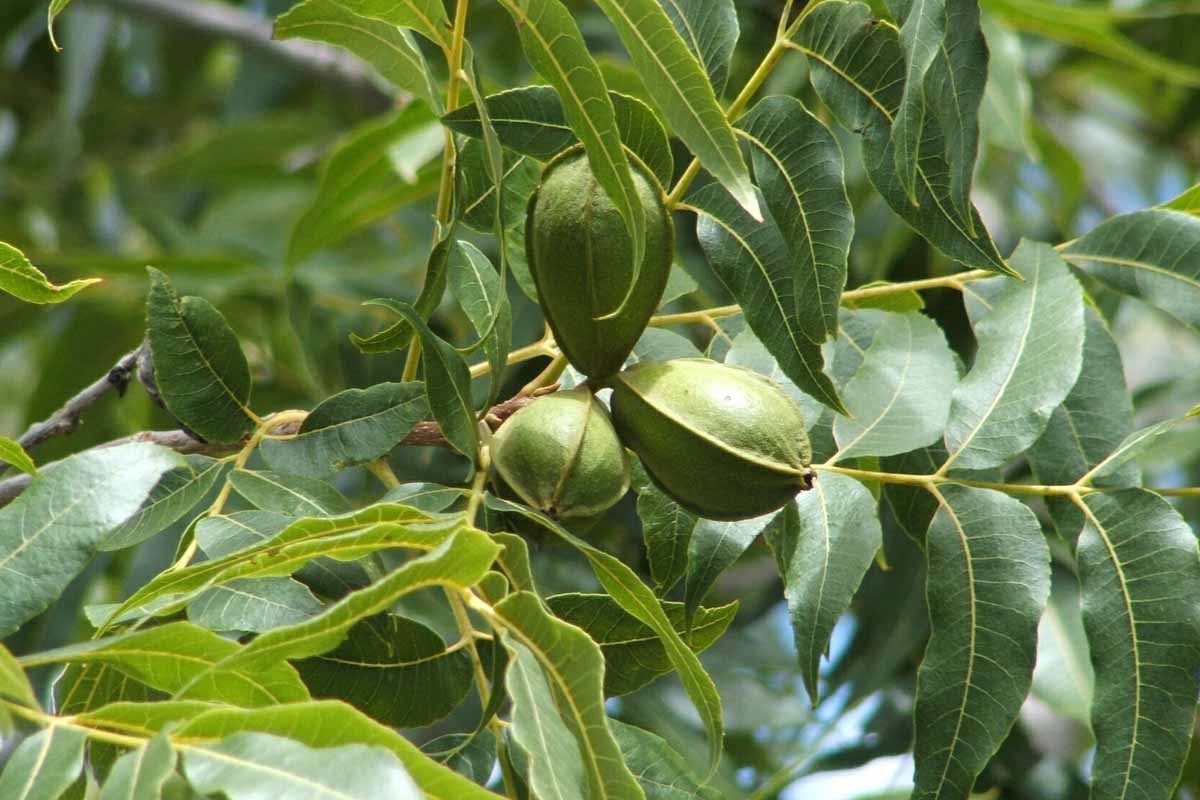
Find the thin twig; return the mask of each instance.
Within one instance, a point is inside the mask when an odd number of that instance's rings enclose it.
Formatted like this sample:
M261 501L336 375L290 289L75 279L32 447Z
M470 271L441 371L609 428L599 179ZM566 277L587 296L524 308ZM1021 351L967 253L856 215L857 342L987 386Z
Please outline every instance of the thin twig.
M123 395L130 381L144 345L122 356L108 372L68 400L61 408L48 418L31 426L17 441L28 451L53 437L72 433L81 423L84 413L110 392L115 390L119 395Z

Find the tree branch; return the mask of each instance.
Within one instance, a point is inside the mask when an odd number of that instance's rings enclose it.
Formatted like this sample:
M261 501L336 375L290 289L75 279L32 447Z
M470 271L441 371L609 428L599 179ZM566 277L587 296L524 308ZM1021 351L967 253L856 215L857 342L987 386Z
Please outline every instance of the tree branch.
M170 24L215 37L228 39L249 50L299 68L313 76L354 91L381 109L390 105L394 99L383 92L373 79L372 73L358 58L337 48L317 42L301 40L277 41L273 39L273 27L270 21L236 7L213 2L202 2L195 0L92 0L95 5L106 6L137 20L151 20Z
M108 393L115 390L119 395L123 395L137 366L139 357L148 345L144 344L122 356L106 374L68 400L62 407L47 419L32 426L16 440L24 449L29 450L54 437L72 433L80 424L83 414Z
M201 454L220 457L243 449L244 442L229 444L202 442L183 430L166 431L143 431L98 445L92 449L112 447L134 442L147 442L171 449L182 454ZM484 418L493 429L517 411L558 388L557 384L539 389L531 395L514 397L492 407ZM431 446L438 447L451 447L438 424L430 420L419 423L398 443L397 447ZM0 482L0 508L10 503L28 487L32 478L28 475L18 475ZM301 423L293 422L275 428L269 438L284 438L298 433ZM123 358L119 365L131 357L134 365L140 349ZM73 401L97 385L93 386L76 396Z

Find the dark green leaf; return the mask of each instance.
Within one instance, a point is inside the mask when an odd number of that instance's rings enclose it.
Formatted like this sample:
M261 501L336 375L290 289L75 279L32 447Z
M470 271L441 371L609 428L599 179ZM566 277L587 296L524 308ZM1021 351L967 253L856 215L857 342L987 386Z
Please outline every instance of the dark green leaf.
M222 315L205 299L191 296L180 298L165 275L157 269L148 268L151 283L147 304L147 329L158 390L168 409L183 424L208 440L235 443L253 429L256 421L248 407L252 384L249 367L236 336Z
M1133 797L1164 800L1170 799L1187 755L1193 727L1200 666L1200 635L1194 610L1200 602L1200 564L1194 532L1165 499L1142 489L1129 489L1113 494L1089 494L1079 504L1087 521L1076 548L1084 622L1095 672L1096 690L1091 716L1097 747L1092 774L1092 797Z
M489 380L490 388L485 405L491 407L498 397L511 345L512 331L512 311L502 276L496 271L488 257L472 244L463 240L457 240L448 260L449 282L452 290L481 340L475 346L483 349L490 367Z
M916 798L967 797L981 771L1006 738L1029 691L1036 650L1037 625L1049 593L1049 552L1036 516L1020 502L996 491L946 485L940 490L942 503L930 526L926 540L927 591L932 632L918 675L915 721Z
M721 794L714 789L706 786L696 777L687 761L661 737L642 729L611 719L609 724L626 763L637 776L648 800L720 800Z
M315 697L344 700L380 722L395 727L421 727L440 720L456 708L471 689L473 678L470 659L465 648L447 654L445 644L435 631L418 622L390 613L362 620L351 627L342 643L329 652L296 662L297 669Z
M604 594L561 594L546 598L547 605L556 616L583 629L600 647L605 659L604 690L607 697L632 693L673 668L661 641L654 631L622 609L612 598ZM688 634L683 604L666 602L663 607L674 628L682 635L686 635L688 645L697 653L703 652L723 635L735 616L738 606L736 602L715 608L699 608Z
M662 6L677 31L692 52L705 68L710 82L719 98L725 87L732 58L739 34L739 25L734 0L659 0Z
M796 284L796 297L801 315L812 315L817 323L815 332L805 329L818 343L837 334L839 301L846 281L847 258L854 231L854 217L845 190L841 149L830 131L796 99L774 95L761 101L738 121L739 134L750 143L755 176L770 211L790 248Z
M527 60L554 88L562 104L566 120L585 148L592 171L625 222L633 245L633 262L640 266L645 246L645 220L627 157L622 148L614 110L601 71L591 55L571 14L559 0L500 0L515 22Z
M807 14L789 44L807 55L811 65L810 77L818 93L845 129L864 135L863 154L869 179L893 210L945 255L966 265L1002 272L1010 272L974 208L969 208L965 218L955 208L951 195L956 186L947 157L947 137L937 117L927 114L921 126L914 189L917 203L913 205L897 173L891 131L893 121L900 108L904 83L905 62L896 29L875 19L865 3L827 0ZM958 141L968 144L966 136Z
M900 23L899 38L905 59L905 78L900 106L894 118L891 134L896 174L909 200L915 207L918 203L915 188L917 180L916 175L923 129L926 116L925 78L946 37L947 14L946 0L889 0L888 8Z
M689 543L698 519L669 498L651 482L639 463L635 470L635 487L638 495L637 512L642 523L643 533L651 574L656 584L656 593L664 597L686 573Z
M1000 466L1032 445L1042 434L1054 409L1065 399L1079 376L1084 335L1082 290L1073 275L1051 247L1024 240L1010 260L1025 280L995 279L1001 288L985 302L986 313L975 322L975 334L980 346L973 366L954 391L945 439L950 454L947 463L959 469L982 469Z
M384 299L375 299L370 304L384 307L402 316L416 331L422 343L425 385L430 408L446 439L462 454L474 463L477 456L478 434L470 390L470 371L463 358L454 347L434 334L415 309L405 303Z
M1088 305L1085 309L1085 335L1080 373L1073 389L1052 414L1043 434L1030 448L1027 455L1041 483L1055 485L1073 484L1116 450L1133 428L1133 408L1126 384L1121 356L1116 343L1099 313ZM1054 497L1046 499L1059 534L1073 542L1084 524L1082 513L1067 497ZM1141 481L1137 465L1129 464L1110 477L1101 478L1097 486L1135 486Z
M265 461L277 471L314 478L323 478L343 468L374 460L389 453L412 429L417 423L430 417L424 386L418 382L380 383L365 389L349 389L324 400L308 415L295 435L285 438L264 440L259 448Z
M774 525L781 523L776 511L765 515L749 519L736 521L723 521L700 519L693 529L688 545L684 595L685 599L686 618L689 629L703 599L724 570L733 565L759 536L767 533Z
M229 479L236 491L254 506L265 511L272 511L294 517L319 516L332 516L349 512L352 508L348 500L330 485L316 479L264 470L237 469L231 473Z
M495 221L495 187L485 167L483 143L477 139L469 139L461 142L457 155L457 176L460 182L456 198L463 223L481 232L492 232ZM542 166L532 157L507 149L504 152L504 170L503 215L506 220L519 221L523 229L523 216L529 200L540 180Z
M742 306L747 323L778 362L781 369L798 387L832 408L845 411L831 380L822 372L824 363L819 344L824 341L824 328L815 309L801 310L801 303L814 298L802 298L788 243L764 204L766 220L757 223L719 186L710 184L692 192L687 199L687 207L698 213L697 235L709 263Z
M714 176L743 210L754 220L761 219L760 198L753 184L734 135L701 63L688 47L657 0L596 0L600 7L613 24L648 92L674 134L684 142L708 172Z
M815 708L819 698L818 681L821 657L827 652L835 624L846 610L883 542L875 497L858 481L829 471L819 476L812 490L802 493L782 512L778 523L768 528L767 541L775 555L789 607L799 661L806 688Z

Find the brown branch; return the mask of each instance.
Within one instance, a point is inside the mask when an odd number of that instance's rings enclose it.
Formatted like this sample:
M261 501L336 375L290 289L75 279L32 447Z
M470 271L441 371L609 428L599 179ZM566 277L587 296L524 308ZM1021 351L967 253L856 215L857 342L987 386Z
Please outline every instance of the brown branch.
M17 441L24 449L29 450L54 437L72 433L80 424L84 413L110 392L115 390L119 395L123 395L137 366L139 357L148 345L144 344L138 348L123 355L106 374L68 400L61 408L48 418L31 426Z
M182 454L226 455L241 450L245 442L229 444L202 442L183 430L166 431L143 431L98 445L92 449L118 446L133 442L147 442L171 449ZM493 430L522 408L559 388L556 384L540 389L528 396L517 396L496 405L489 409L486 419ZM398 443L398 447L430 446L439 447L451 447L448 441L443 435L440 427L436 422L424 421L419 423ZM0 482L0 507L7 505L28 487L32 476L19 475ZM297 434L301 423L289 423L272 430L272 438ZM134 365L139 351L135 351L124 358L132 356Z

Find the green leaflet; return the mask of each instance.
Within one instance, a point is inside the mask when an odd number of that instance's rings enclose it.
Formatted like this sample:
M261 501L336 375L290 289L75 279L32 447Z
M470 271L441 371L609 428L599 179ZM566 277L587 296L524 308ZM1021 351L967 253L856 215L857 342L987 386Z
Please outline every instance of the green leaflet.
M1082 289L1059 256L1047 245L1023 241L1010 261L1025 279L1021 282L1005 280L998 291L988 293L985 312L974 324L979 347L973 366L954 390L945 440L949 457L945 465L961 469L983 469L1002 465L1033 444L1045 429L1051 412L1065 399L1079 376L1084 335Z
M661 5L675 28L689 49L704 66L711 84L718 98L724 91L733 54L739 35L739 24L734 0L662 0Z
M422 53L408 30L383 20L354 13L347 6L355 3L341 3L336 0L304 0L277 18L274 27L274 38L281 40L300 38L326 42L346 49L365 61L396 87L426 102L438 113L440 107L440 93Z
M163 786L175 770L176 754L168 738L163 733L153 737L140 747L118 758L111 769L100 793L100 800L160 800Z
M180 298L164 272L149 267L150 288L147 301L147 334L153 358L154 374L160 396L168 409L179 421L206 439L219 442L236 442L255 428L255 419L248 406L252 385L248 363L236 336L219 311L203 298L191 296Z
M1087 522L1077 544L1083 618L1095 674L1095 697L1090 716L1098 747L1092 774L1092 798L1134 797L1157 800L1170 798L1188 752L1200 666L1200 631L1194 611L1200 599L1200 563L1194 532L1165 499L1143 489L1130 489L1112 494L1090 494L1078 502Z
M530 756L531 783L538 796L566 800L589 798L596 800L636 800L644 795L621 757L605 717L601 679L603 663L599 647L580 630L551 616L535 595L518 591L503 600L493 608L504 630L503 640L511 655L508 671L509 691L518 707L514 712L514 736Z
M170 450L146 443L132 443L116 447L88 450L43 468L24 493L0 511L0 566L8 576L0 586L0 630L5 636L48 607L86 566L106 536L138 511L164 472L184 467L183 458Z
M100 279L79 279L59 286L51 283L43 273L31 264L21 251L10 245L0 242L0 290L27 302L42 304L63 302L87 286L100 282Z
M320 750L310 748L291 739L264 733L237 733L217 743L188 745L182 749L184 770L191 787L205 794L221 794L231 800L257 800L266 792L273 796L299 800L372 800L383 797L399 800L421 800L421 793L395 755L380 747L352 744Z
M350 512L352 508L348 500L330 485L316 479L264 470L236 469L229 476L230 482L238 493L257 508L295 517L316 516L333 516Z
M1154 305L1200 331L1200 217L1172 209L1154 208L1111 217L1080 238L1063 247L1062 254L1065 259L1111 288Z
M18 442L0 435L0 461L13 466L25 473L31 475L36 475L37 468L33 460Z
M1021 502L995 491L947 485L940 490L942 501L926 536L927 590L932 634L919 671L915 715L916 798L967 798L977 777L1006 738L1029 691L1036 650L1036 627L1049 593L1049 553L1037 519Z
M450 44L447 33L451 28L442 0L336 0L339 4L355 14L382 21L401 28L409 28L420 33L434 43L444 48L448 48Z
M227 463L197 455L186 457L186 465L164 472L138 511L105 536L99 547L103 551L116 550L135 545L155 535L185 517L216 485L226 472Z
M8 759L0 779L0 795L8 800L55 800L70 787L82 769L86 734L81 730L60 726L53 726L37 732L22 742Z
M882 544L882 537L876 500L860 482L836 473L824 473L809 492L801 493L793 504L784 508L779 523L768 527L767 541L774 553L788 603L802 676L814 707L819 702L818 679L821 659L828 649L834 626L846 610Z

